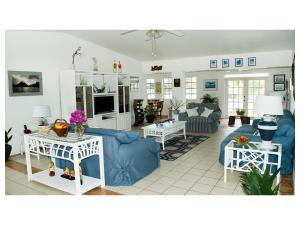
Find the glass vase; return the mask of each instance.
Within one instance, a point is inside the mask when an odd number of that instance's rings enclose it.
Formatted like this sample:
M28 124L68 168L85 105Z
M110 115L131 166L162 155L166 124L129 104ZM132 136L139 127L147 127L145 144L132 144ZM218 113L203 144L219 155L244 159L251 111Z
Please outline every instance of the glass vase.
M75 127L75 131L76 135L78 138L82 138L82 137L84 133L85 128L84 127L83 125L76 125Z

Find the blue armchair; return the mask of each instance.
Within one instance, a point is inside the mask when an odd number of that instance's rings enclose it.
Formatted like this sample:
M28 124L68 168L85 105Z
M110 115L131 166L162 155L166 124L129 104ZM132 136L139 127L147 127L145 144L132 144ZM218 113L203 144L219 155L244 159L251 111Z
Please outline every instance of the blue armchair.
M217 104L213 103L191 103L187 104L187 109L191 109L196 107L198 108L197 110L199 115L197 116L188 117L188 116L187 112L179 113L178 119L181 121L187 121L186 124L186 131L193 132L213 133L217 131L218 130L218 126L219 120L221 116L221 110ZM209 109L215 110L207 117L204 117L200 116L204 110L205 107Z
M294 118L292 114L288 110L284 110L284 115L280 117L277 122L278 128L272 140L273 143L277 143L282 144L282 151L281 170L281 174L293 174L293 162L295 158L295 127ZM219 158L219 162L224 166L224 154L225 146L231 141L234 136L239 136L241 135L249 137L250 141L261 142L260 136L254 136L254 133L257 132L257 127L259 120L254 120L252 125L243 125L236 130L230 134L223 140L221 144Z
M154 170L160 166L160 145L151 138L139 139L139 135L138 132L128 132L108 129L96 128L87 128L84 133L88 135L102 136L103 140L104 157L105 177L106 185L114 186L125 185L131 185L149 174ZM97 178L99 178L99 160L98 156L92 156L82 161L81 163L83 174ZM66 167L73 168L73 164L71 162L64 160L56 159L56 166L62 168Z

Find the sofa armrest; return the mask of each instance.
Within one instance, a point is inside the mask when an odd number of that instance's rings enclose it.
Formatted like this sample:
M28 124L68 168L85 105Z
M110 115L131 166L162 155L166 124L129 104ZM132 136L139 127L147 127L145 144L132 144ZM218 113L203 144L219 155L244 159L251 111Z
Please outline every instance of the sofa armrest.
M218 121L216 122L218 122L221 117L221 112L219 111L215 112L213 112L208 116L208 120Z
M187 112L182 112L178 114L178 120L181 121L187 121L188 120L188 116Z

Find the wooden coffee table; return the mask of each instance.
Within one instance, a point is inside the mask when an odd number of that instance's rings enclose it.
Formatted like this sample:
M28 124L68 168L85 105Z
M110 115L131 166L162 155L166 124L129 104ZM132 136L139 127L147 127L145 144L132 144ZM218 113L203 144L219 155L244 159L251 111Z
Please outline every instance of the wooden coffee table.
M148 136L152 137L156 137L156 141L160 143L162 143L163 149L164 151L165 147L165 144L164 146L165 141L166 141L174 137L179 135L183 135L186 140L186 121L168 121L170 122L166 122L158 124L154 124L143 127L142 128L144 131L144 138L148 137ZM178 133L178 131L181 131L182 129L182 133Z

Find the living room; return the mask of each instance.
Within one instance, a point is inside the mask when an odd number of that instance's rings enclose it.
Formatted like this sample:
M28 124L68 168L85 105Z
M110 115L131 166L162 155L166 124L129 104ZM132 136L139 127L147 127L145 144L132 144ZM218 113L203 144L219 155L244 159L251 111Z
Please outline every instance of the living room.
M161 126L163 121L170 119L186 122L175 131L185 135L174 139L162 135L159 160L145 152L141 161L147 168L142 169L137 165L131 165L137 174L132 173L129 168L125 177L118 175L122 171L114 167L108 167L109 161L105 165L105 170L115 169L115 173L105 174L106 185L104 189L110 194L149 195L209 195L220 195L244 194L239 181L239 173L233 173L228 182L224 181L223 165L218 160L223 139L227 136L231 141L233 131L240 126L239 116L235 116L237 108L246 108L245 119L249 118L248 124L259 116L254 110L256 96L263 95L281 97L283 109L288 109L293 115L295 108L293 93L294 89L292 71L294 56L295 32L291 30L279 31L217 31L185 30L179 31L149 30L124 31L120 30L76 31L25 31L11 30L6 32L6 131L12 127L11 133L13 137L10 143L12 150L9 165L16 161L26 166L24 135L24 123L32 132L38 129L38 119L33 114L34 109L46 105L48 110L47 119L51 125L58 119L65 119L68 124L72 111L77 109L86 110L86 117L91 107L91 115L86 124L90 129L104 128L98 135L108 135L105 129L123 130L122 135L128 131L142 139L154 132L143 115L139 125L134 107L136 98L141 100L141 112L146 106L157 107L150 101L157 100L163 102L163 109L156 115L155 126ZM39 71L42 91L38 95L14 94L10 87L14 76L24 76L31 71ZM293 194L294 133L292 133L288 153L291 155L281 161L289 161L282 170L287 177L282 178L281 194ZM15 194L64 193L59 191L32 188L32 184L25 179L21 184L26 186L26 191L14 188L20 184L8 175L6 194ZM247 52L235 53L227 51L229 43L224 48L214 49L211 41L219 42L230 37L234 45L251 46ZM87 100L78 109L77 94L77 88L83 87L84 93L87 89L82 83L91 81L87 86L93 87L93 100ZM199 104L207 93L218 101L207 117L202 116L203 110L212 106ZM172 42L179 45L188 40L192 43L178 49L177 53L167 47L163 48L163 44ZM112 111L104 114L96 112L97 108L110 104L104 97L111 99ZM33 162L43 169L47 168L48 161L47 157L41 160L31 156ZM159 36L152 44L157 45L149 52L149 44L143 40L150 35ZM193 56L192 51L201 36L201 43L198 47L204 56ZM128 102L119 96L120 88L128 94ZM104 138L104 163L109 147ZM278 84L277 79L283 79L283 89L275 89ZM228 124L230 116L236 118L236 124ZM113 45L119 48L119 52L108 48ZM11 164L7 174L14 174ZM213 122L208 119L210 114L213 115ZM212 82L212 86L206 87L207 82ZM172 55L180 58L167 59ZM128 85L119 84L125 80ZM267 51L260 47L262 43ZM126 54L127 49L134 49ZM95 102L88 106L88 101ZM15 109L21 107L22 112ZM152 144L143 142L145 146ZM145 48L142 54L140 48ZM152 54L158 54L153 59ZM99 91L103 85L104 91ZM179 116L174 110L179 110ZM212 54L213 50L219 54ZM144 151L157 151L153 149Z
M295 68L296 8L289 1L273 4L256 1L244 3L237 1L198 3L187 1L177 4L153 0L146 5L139 2L87 2L80 4L53 0L39 5L30 0L17 4L12 0L3 9L0 16L6 25L3 31L3 63L5 70L3 74L5 110L2 117L5 122L5 165L3 169L3 218L18 223L47 224L55 221L83 223L94 221L113 223L150 224L161 222L171 224L215 223L230 224L237 220L249 225L253 222L279 224L292 222L297 216L297 171L295 149L297 149L295 111L298 106L295 102Z

